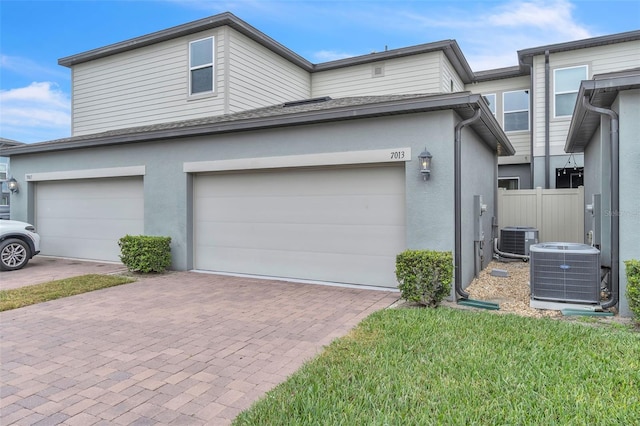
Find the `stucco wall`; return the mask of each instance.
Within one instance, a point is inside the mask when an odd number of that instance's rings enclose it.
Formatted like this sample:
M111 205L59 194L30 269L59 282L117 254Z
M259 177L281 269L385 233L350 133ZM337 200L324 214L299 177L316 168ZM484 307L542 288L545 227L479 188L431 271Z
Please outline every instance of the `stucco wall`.
M640 145L637 138L640 133L640 90L621 92L618 99L620 119L620 208L619 212L620 226L620 289L621 295L625 295L627 280L624 261L632 259L640 260L640 197L638 189L638 182L640 182ZM621 297L620 307L620 314L626 316L632 316L626 298Z
M461 199L462 223L462 257L461 266L463 287L470 283L474 276L474 222L476 218L474 214L474 195L482 195L482 203L487 205L487 211L482 214L481 219L482 228L484 235L482 268L486 267L492 258L492 218L496 215L494 198L497 188L497 156L486 145L479 142L474 132L467 127L462 130L462 151L461 155L462 175Z
M183 172L183 163L187 162L348 151L404 147L412 148L412 159L406 163L406 240L408 248L444 250L453 250L454 242L453 132L455 124L460 119L451 111L434 112L357 120L210 136L176 139L171 141L138 143L116 146L17 156L12 157L13 173L21 180L29 173L77 170L144 165L145 233L151 235L167 235L172 237L173 269L183 270L192 266L191 211L190 175ZM487 239L491 234L491 218L493 214L493 188L495 184L495 157L470 128L466 128L463 133L463 274L465 286L473 275L473 221L467 216L472 210L473 195L481 194L489 207L484 223ZM30 183L15 199L14 218L33 221L34 184ZM417 156L425 147L433 156L431 179L424 181L420 175ZM486 259L490 259L490 249L486 249Z

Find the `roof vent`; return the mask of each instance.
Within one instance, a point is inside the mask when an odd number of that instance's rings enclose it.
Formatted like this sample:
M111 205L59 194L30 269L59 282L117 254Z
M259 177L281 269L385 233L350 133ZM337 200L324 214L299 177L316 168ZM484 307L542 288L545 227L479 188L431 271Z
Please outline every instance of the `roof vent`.
M296 106L313 104L325 102L331 100L331 97L327 96L323 97L314 98L296 101L287 102L283 104L283 108L291 107Z

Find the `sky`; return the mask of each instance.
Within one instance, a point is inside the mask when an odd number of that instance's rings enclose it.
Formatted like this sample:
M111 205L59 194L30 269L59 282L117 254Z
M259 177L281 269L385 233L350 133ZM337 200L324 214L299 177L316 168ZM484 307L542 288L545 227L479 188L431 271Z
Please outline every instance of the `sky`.
M166 0L56 1L0 0L0 137L30 143L71 136L71 70L58 64L58 59L228 11L313 63L318 63L380 51L451 39L455 39L473 70L477 71L517 65L517 50L640 29L640 0L460 0L438 1L434 0L392 1L361 0L341 1L319 0Z

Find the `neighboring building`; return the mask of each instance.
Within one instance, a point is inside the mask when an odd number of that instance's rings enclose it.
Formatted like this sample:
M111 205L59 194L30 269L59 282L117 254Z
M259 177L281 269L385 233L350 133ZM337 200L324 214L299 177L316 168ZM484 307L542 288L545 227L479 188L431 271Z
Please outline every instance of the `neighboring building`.
M23 145L23 143L13 140L4 138L0 138L0 218L8 219L9 214L10 196L10 192L7 186L7 182L10 177L10 164L9 158L4 156L5 149L12 147Z
M625 296L627 279L624 264L625 260L640 259L640 198L637 185L640 180L640 145L637 138L640 133L640 68L623 72L596 75L592 80L582 82L577 97L576 110L570 124L565 150L570 153L584 153L585 167L587 171L585 182L585 197L590 204L595 202L596 208L585 214L585 227L594 244L601 249L601 261L604 266L611 268L613 284L620 298L620 311L622 315L631 316Z
M456 251L456 284L468 285L477 268L490 261L498 175L501 187L524 188L540 184L541 157L552 170L569 157L556 147L566 136L579 73L587 57L586 79L596 70L640 66L640 57L628 54L640 47L640 31L518 52L521 66L473 73L454 39L318 64L311 63L228 12L62 59L58 63L73 69L72 137L11 149L12 167L23 188L14 201L14 217L35 222L43 237L42 254L109 260L118 260L117 238L129 232L172 236L173 267L393 287L395 255L408 247ZM429 181L423 179L417 157L425 149L434 157ZM553 115L545 128L545 102L553 106ZM549 56L549 76L544 78L544 58ZM476 196L481 196L488 209L483 214ZM582 167L582 156L570 157ZM551 187L567 184L553 179ZM542 94L556 92L553 99Z
M584 177L584 163L582 154L568 154L563 151L580 82L591 78L595 75L640 67L640 30L623 33L526 49L518 52L518 59L520 66L475 73L474 83L465 85L466 90L485 95L491 101L496 102L492 106L498 120L516 149L516 156L500 158L500 185L509 189L546 188L568 188L582 185Z

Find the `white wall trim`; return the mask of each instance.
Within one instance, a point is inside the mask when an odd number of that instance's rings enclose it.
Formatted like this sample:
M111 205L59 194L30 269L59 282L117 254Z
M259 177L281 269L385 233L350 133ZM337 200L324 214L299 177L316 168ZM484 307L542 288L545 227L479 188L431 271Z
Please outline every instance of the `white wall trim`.
M341 165L412 161L410 147L374 150L338 152L284 156L247 158L211 161L187 162L183 163L183 171L187 173L265 169L275 168Z
M38 181L66 180L73 179L103 178L110 177L139 176L145 175L146 170L144 165L138 166L120 167L110 168L75 170L51 172L29 173L25 174L25 181L33 182Z

